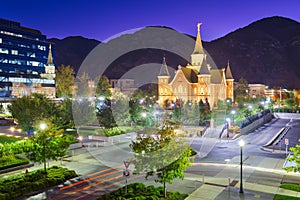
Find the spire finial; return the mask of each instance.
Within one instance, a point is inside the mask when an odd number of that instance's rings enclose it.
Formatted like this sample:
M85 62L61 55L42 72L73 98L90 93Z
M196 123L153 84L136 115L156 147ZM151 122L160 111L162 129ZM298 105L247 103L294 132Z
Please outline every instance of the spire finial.
M227 67L225 73L226 80L227 79L233 79L232 73L230 67L229 61L228 59Z
M47 62L47 65L53 65L52 49L51 44L50 42L49 46L49 50Z
M196 40L195 47L193 53L194 54L202 54L204 53L201 39L200 31L200 27L202 23L198 23L197 26L198 30Z
M169 74L168 67L166 63L166 59L164 55L163 57L163 61L160 71L159 76L171 76Z
M197 24L198 32L200 32L200 27L202 23L199 23Z

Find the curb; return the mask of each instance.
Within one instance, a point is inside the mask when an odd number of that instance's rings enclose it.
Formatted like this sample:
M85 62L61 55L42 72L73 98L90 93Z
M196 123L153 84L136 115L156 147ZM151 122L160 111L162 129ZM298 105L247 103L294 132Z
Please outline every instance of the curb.
M18 166L6 169L0 170L0 174L3 174L14 171L26 168L29 168L35 165L33 163L29 163L29 164Z

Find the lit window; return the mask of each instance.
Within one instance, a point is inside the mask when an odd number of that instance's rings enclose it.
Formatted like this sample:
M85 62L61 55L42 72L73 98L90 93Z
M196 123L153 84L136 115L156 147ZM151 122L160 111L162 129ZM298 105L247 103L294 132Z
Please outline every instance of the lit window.
M7 54L8 54L8 49L2 48L0 48L0 53Z
M38 49L45 51L46 51L46 47L41 45L38 45Z
M12 55L18 55L18 50L11 50Z
M2 38L0 38L0 43L2 43Z
M29 52L27 52L27 56L30 57L34 57L32 58L36 57L35 53Z
M39 62L33 61L32 62L32 66L39 66Z

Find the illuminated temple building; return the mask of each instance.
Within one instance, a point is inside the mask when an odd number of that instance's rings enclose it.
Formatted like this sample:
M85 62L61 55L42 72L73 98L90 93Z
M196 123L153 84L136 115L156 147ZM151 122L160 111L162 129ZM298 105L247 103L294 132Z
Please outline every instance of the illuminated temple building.
M229 61L226 68L216 69L212 69L210 64L207 61L207 55L204 51L202 44L200 33L200 24L198 24L198 31L197 35L194 49L191 55L191 60L189 64L184 67L179 65L177 70L173 78L171 78L165 58L163 59L163 63L160 70L158 77L158 96L160 104L163 105L166 101L175 102L179 100L183 102L198 102L201 100L204 102L208 101L211 107L216 106L218 100L224 101L227 99L233 100L233 87L234 79L231 72L230 68Z

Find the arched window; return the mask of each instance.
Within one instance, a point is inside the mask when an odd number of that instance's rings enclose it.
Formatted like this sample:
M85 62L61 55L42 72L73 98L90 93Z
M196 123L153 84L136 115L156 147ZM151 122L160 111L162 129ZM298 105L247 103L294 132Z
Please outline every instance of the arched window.
M183 90L182 85L179 85L178 88L178 93L183 93Z

